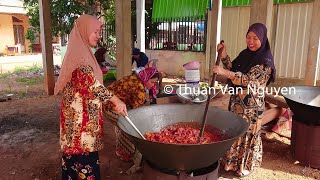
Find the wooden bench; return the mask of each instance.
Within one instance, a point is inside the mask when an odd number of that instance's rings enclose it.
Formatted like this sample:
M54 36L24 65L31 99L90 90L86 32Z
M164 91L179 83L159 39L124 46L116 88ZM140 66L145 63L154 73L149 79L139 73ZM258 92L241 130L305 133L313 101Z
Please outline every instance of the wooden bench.
M7 55L15 55L18 51L18 47L16 46L6 46L7 51Z

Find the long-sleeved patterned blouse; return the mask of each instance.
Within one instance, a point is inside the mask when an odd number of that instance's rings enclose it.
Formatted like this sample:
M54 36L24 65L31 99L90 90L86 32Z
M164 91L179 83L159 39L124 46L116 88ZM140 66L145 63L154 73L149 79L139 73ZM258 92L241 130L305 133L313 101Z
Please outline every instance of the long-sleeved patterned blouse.
M258 91L264 88L265 88L269 79L271 75L272 69L265 65L256 65L251 68L248 73L244 74L240 72L235 72L235 77L231 80L234 85L242 87L243 92L236 93L231 96L229 107L229 110L235 112L240 115L249 120L253 118L259 118L260 120L262 114L264 110L264 94ZM229 56L222 60L223 65L224 63L224 68L231 69L232 63ZM255 112L251 111L249 115L249 110L244 109L255 109ZM252 89L248 89L249 85ZM256 89L253 88L256 87Z
M66 85L62 93L63 93L61 105L60 126L60 145L64 153L71 154L81 154L87 152L93 152L101 150L103 147L103 130L102 107L102 103L106 103L114 95L104 87L95 77L93 73L93 69L89 66L81 66L73 71L71 80Z
M106 88L111 91L122 101L128 106L132 109L140 107L144 105L146 101L146 93L145 88L142 82L138 76L138 75L135 74L124 77L117 81L116 81ZM110 102L107 103L109 109L113 106L110 106Z

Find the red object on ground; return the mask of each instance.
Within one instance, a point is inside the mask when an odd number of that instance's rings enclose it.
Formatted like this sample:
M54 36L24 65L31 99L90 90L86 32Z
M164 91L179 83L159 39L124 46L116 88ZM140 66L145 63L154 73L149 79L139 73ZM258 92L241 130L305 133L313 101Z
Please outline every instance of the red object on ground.
M201 128L190 127L186 126L182 127L178 125L173 125L166 127L159 132L148 132L145 134L145 138L150 141L171 144L198 144L198 140L200 129ZM205 131L201 139L201 144L206 144L223 140L223 134L219 133L216 133Z
M272 129L272 131L282 136L289 138L291 138L292 123L292 119L293 113L290 109L287 109L279 118L279 119Z
M106 74L108 70L106 67L101 67L101 70L103 74Z

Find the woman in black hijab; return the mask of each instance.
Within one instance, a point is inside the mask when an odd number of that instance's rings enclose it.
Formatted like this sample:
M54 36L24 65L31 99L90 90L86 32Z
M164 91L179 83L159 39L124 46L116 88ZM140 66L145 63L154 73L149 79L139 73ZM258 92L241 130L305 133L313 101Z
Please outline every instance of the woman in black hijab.
M94 55L95 55L97 61L100 67L104 67L103 62L105 62L105 54L107 51L107 49L103 47L100 48L96 51Z
M229 57L223 44L219 44L217 49L223 48L222 51L222 61L224 65L224 69L218 66L213 66L213 72L217 73L228 78L228 84L230 88L237 89L242 89L242 91L232 91L229 103L228 110L241 116L250 123L246 133L235 142L223 158L221 162L225 170L229 171L230 170L236 171L239 176L245 176L250 174L254 169L254 167L259 167L262 160L262 143L260 134L262 118L265 108L264 93L260 90L265 88L269 83L275 81L275 68L273 58L267 36L267 30L264 24L256 23L249 27L246 37L247 48L242 51L235 60L231 62Z

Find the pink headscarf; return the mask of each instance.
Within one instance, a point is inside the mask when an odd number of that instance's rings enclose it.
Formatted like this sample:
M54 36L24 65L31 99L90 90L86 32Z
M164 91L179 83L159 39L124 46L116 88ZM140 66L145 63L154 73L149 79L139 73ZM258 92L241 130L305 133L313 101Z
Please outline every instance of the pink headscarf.
M149 68L146 68L142 70L138 73L139 78L140 78L146 88L146 85L147 81L151 79L151 78L154 74L158 73L156 69L152 67L147 67ZM151 89L153 93L153 97L156 98L157 98L157 89L155 84L154 84Z
M61 71L55 86L54 94L57 95L65 86L70 80L72 76L72 72L76 69L82 65L88 65L92 67L97 80L103 83L102 73L99 64L98 64L89 44L89 36L94 32L101 27L102 24L96 17L84 14L79 17L76 21L75 25L71 31L67 50L62 65Z

